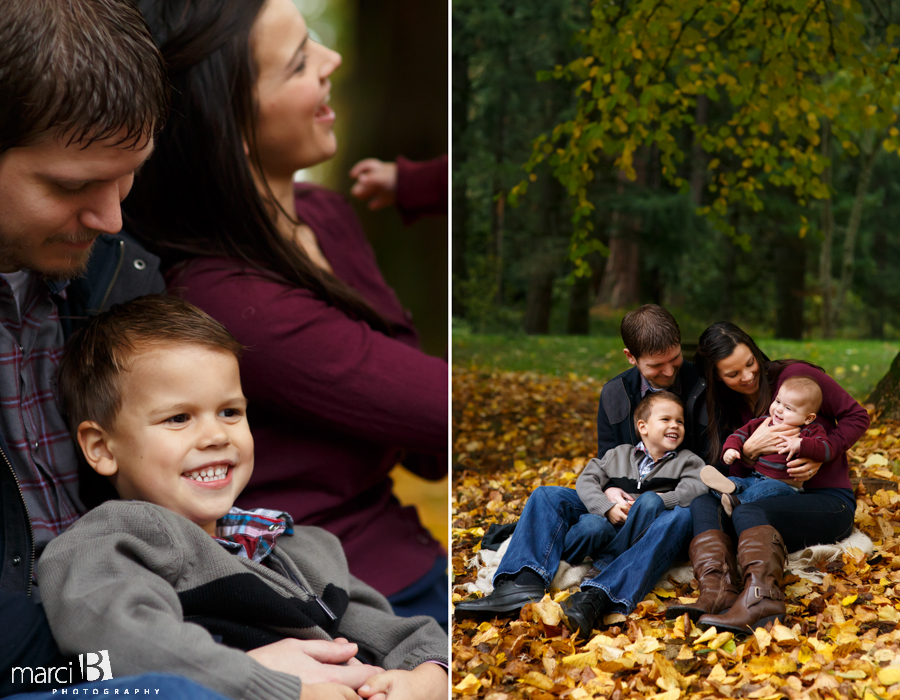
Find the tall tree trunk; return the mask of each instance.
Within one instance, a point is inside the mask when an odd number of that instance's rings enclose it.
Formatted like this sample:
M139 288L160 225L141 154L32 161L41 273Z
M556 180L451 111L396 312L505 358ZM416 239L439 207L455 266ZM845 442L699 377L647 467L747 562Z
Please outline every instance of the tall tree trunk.
M844 244L839 285L833 307L833 323L836 327L841 324L847 292L852 282L853 275L855 247L863 209L871 178L874 162L880 148L881 139L879 134L865 134L864 139L864 147L862 151L862 166L852 208L848 222Z
M884 339L885 309L885 298L883 281L886 267L886 256L876 254L875 261L877 273L875 279L871 280L867 290L870 303L866 305L869 318L870 334L872 339ZM877 252L887 250L887 235L884 227L877 227L873 243L873 249Z
M638 304L640 300L640 237L642 222L639 216L625 215L620 212L613 212L610 229L609 255L607 259L601 286L597 301L601 304L606 304L615 309L624 308ZM640 148L634 155L634 165L636 176L635 185L645 186L647 181L647 162L649 155L648 148ZM626 178L619 172L617 192L624 195Z
M832 297L833 292L832 269L832 256L834 229L834 223L832 201L830 197L821 201L821 227L823 238L820 254L819 268L822 302L822 333L824 338L829 339L833 337L833 320ZM827 159L830 155L830 124L827 120L823 120L822 153ZM830 190L833 180L833 170L830 164L823 174L823 180Z
M553 283L556 275L546 258L542 258L537 264L535 270L531 276L528 289L524 325L526 334L548 334L551 308Z
M806 258L806 240L796 236L791 237L783 237L776 249L776 287L778 300L775 332L776 338L802 340L804 328L803 314L804 310Z
M886 375L881 379L873 392L865 402L875 404L877 410L881 412L881 419L900 420L900 353L894 359Z
M693 140L691 151L691 169L689 183L691 203L695 206L700 206L702 198L706 175L706 156L699 139L695 136ZM695 114L695 123L697 127L705 126L707 122L707 115L708 99L706 95L698 95Z
M469 208L466 181L460 174L460 169L465 166L468 155L468 145L466 140L471 89L469 77L468 54L462 51L452 51L452 87L453 91L452 118L453 151L452 198L452 256L451 261L452 315L465 318L466 313L465 302L458 290L463 287L459 283L468 280L467 257L467 244ZM456 34L458 21L453 19L453 29Z
M734 316L735 281L737 269L737 252L734 243L727 235L719 234L725 254L721 274L721 288L718 309L718 319L731 322ZM739 232L741 224L739 210L735 209L732 219L735 232Z
M569 307L568 311L566 333L572 335L588 335L590 331L591 283L591 276L584 276L576 279L570 290Z

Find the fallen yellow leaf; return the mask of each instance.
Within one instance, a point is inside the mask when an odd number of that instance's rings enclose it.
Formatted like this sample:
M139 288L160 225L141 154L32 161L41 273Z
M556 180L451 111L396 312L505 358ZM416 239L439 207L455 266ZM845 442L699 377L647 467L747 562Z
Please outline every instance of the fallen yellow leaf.
M479 679L475 675L470 673L457 685L453 689L454 692L465 695L472 695L476 694L482 685Z
M900 667L888 667L878 670L877 676L880 683L885 686L889 686L900 682Z
M846 607L850 605L856 601L858 597L855 593L842 599L841 604Z
M519 682L539 688L546 691L550 690L554 685L553 681L545 675L535 671L531 671L523 677L519 679Z

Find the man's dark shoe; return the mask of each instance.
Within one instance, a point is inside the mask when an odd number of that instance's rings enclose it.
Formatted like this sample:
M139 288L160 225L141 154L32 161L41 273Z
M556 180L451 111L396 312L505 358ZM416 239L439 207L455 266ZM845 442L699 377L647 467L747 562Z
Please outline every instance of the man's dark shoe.
M460 602L455 607L455 616L460 619L490 619L496 617L508 617L518 615L519 611L528 603L540 601L545 594L544 586L519 584L509 580L499 583L491 594L480 599Z
M566 620L566 624L573 633L578 632L581 640L586 641L590 638L593 629L596 622L611 605L607 596L602 589L591 586L570 596L562 605Z

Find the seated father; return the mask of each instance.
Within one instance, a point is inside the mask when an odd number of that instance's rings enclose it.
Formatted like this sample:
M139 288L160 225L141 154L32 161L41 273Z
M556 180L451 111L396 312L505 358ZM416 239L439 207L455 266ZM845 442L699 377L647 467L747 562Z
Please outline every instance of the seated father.
M703 400L705 385L690 362L683 361L680 328L670 313L657 305L645 305L625 315L620 328L626 357L633 367L603 385L598 413L598 460L620 445L643 445L634 417L636 407L649 392L667 391L676 395L684 405L684 447L702 456L706 451L706 422ZM599 517L589 512L573 489L541 486L529 499L494 578L494 591L484 598L458 603L454 611L458 617L485 618L516 615L526 603L542 599L562 559L578 565L586 552L594 551L591 519ZM567 616L587 623L577 625L587 630L600 611L630 612L677 557L685 557L692 532L690 510L677 506L657 515L640 519L647 525L619 530L631 539L619 548L620 554L612 565L609 561L590 587L603 590L602 606L598 607L584 591L571 597ZM618 487L609 487L603 495L617 506L608 521L620 526L638 513L629 513L635 498ZM641 539L642 547L631 546Z

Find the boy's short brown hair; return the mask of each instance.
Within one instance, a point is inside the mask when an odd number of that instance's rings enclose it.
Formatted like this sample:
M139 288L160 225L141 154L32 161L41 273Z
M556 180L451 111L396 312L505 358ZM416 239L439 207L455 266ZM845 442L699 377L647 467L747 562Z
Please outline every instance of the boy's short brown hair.
M652 413L653 406L662 401L670 401L676 404L684 410L684 405L680 397L672 392L663 390L661 391L649 391L637 405L634 412L634 422L636 430L638 421L647 421Z
M94 421L106 430L112 430L122 403L120 388L120 374L130 370L136 355L149 349L172 344L189 344L230 353L239 361L244 349L224 326L193 305L175 296L148 295L123 304L118 304L93 318L68 341L65 347L59 371L59 394L73 434L82 421Z
M646 304L626 314L621 323L620 332L626 348L636 359L647 355L661 354L681 344L681 335L679 327L673 316L666 309L654 304Z
M785 379L780 388L790 389L798 392L804 395L808 405L810 413L817 413L821 407L823 399L821 388L816 381L809 377L805 376L796 376Z

